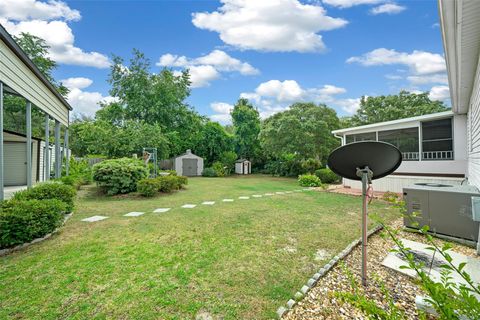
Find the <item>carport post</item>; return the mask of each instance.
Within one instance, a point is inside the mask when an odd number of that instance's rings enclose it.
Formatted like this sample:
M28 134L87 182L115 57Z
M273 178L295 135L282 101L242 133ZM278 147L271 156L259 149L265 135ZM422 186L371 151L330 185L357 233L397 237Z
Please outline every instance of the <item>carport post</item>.
M60 122L57 120L55 120L55 178L60 178L61 176L61 169L62 161L60 151L61 146L60 143Z
M3 145L4 147L3 138L3 84L4 83L0 82L0 200L4 200L4 152Z
M65 130L64 141L64 152L66 159L65 169L66 175L67 177L69 174L69 152L68 139L69 137L68 132L68 128L67 126Z
M48 181L50 178L50 154L49 150L50 146L49 142L50 136L50 131L49 124L50 118L48 114L46 114L45 117L45 139L44 160L44 167L45 165L44 172L44 181Z
M27 156L26 155L27 164L26 168L27 172L27 187L30 188L32 187L32 137L31 116L31 102L27 100L26 107L26 144L27 144L26 148Z

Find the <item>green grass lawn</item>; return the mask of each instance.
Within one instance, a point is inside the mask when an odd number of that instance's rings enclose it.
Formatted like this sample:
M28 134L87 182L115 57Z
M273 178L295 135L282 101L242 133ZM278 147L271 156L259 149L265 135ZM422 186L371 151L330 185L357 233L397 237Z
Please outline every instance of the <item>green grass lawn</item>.
M263 176L246 176L227 178L191 178L187 190L147 199L134 196L108 197L98 195L93 186L80 191L75 213L60 233L48 240L16 253L0 258L0 319L192 319L200 311L228 319L264 319L274 317L276 309L283 304L329 259L360 235L360 219L361 198L313 191L238 201L238 196L249 196L253 194L298 189L296 180ZM397 210L381 202L373 202L369 209L390 219L397 214ZM214 206L200 205L192 210L179 208L186 203L197 204L208 200L217 201ZM87 223L79 220L93 215L105 215L111 218L99 222ZM331 254L323 261L315 261L315 254L320 248ZM171 212L160 214L149 213L158 207L172 207ZM129 211L146 211L145 215L138 217L123 217ZM222 198L236 198L234 203L222 203Z

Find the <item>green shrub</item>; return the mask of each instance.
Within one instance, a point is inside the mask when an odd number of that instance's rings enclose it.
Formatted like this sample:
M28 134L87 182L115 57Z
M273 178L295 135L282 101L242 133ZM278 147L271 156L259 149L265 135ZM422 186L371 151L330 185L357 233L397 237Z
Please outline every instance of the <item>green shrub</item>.
M142 196L149 197L153 197L159 191L160 187L160 181L159 179L155 179L147 178L148 179L143 179L138 181L137 184L137 190Z
M206 169L205 167L202 173L202 176L205 177L217 177L216 171L212 168L211 167L207 167Z
M397 202L399 200L399 196L398 194L394 192L387 191L383 194L382 199L384 200L393 203Z
M185 176L177 176L177 178L180 188L182 188L186 185L188 185L188 178Z
M214 170L217 177L224 177L226 175L226 171L225 166L220 162L218 161L213 163L212 168Z
M238 158L237 154L235 152L231 151L224 151L220 156L220 162L222 163L225 168L226 166L225 173L226 175L230 175L235 169L235 162Z
M147 178L148 174L148 169L140 160L127 158L106 160L96 164L93 167L93 179L97 182L98 186L105 190L108 195L113 195L121 193L127 193L136 191L137 183L139 180Z
M333 183L337 183L339 182L341 178L330 169L328 168L323 168L325 169L320 169L315 171L315 175L320 179L322 183L332 184Z
M309 159L302 160L301 163L301 168L303 169L304 173L312 174L317 170L321 168L321 163L319 160L312 158L307 158Z
M177 176L177 172L174 170L160 170L159 173L167 173L174 176Z
M41 200L56 199L61 201L66 204L66 211L69 212L73 211L74 207L74 200L76 195L76 191L72 186L56 182L49 182L45 183L38 184L31 188L26 190L16 192L13 197L14 200Z
M62 213L68 210L65 203L56 199L49 199L47 200L12 200L3 202L0 212L0 248L6 248L25 243L44 236L53 231L61 224L64 216Z
M308 175L300 175L298 179L299 185L305 187L318 187L322 185L322 183L320 179L316 176L307 174Z
M159 191L165 193L170 193L176 190L180 189L181 185L180 184L177 176L167 175L169 176L161 176L156 178L159 182Z

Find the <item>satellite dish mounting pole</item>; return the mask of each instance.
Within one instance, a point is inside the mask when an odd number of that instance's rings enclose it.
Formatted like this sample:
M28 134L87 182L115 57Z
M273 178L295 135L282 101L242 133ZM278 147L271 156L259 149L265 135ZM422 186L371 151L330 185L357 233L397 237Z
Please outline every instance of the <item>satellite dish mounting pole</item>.
M373 172L369 168L367 165L363 169L357 168L356 175L361 178L362 184L362 198L363 202L362 211L362 285L365 286L367 285L367 238L368 240L367 232L368 228L367 203L367 194L368 186L371 182L373 176Z

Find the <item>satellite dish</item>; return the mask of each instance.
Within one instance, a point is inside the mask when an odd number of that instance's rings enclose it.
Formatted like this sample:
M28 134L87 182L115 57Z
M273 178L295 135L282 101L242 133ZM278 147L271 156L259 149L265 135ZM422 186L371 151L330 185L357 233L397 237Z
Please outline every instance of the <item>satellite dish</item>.
M363 200L362 213L362 283L365 287L367 283L367 230L368 226L367 207L367 194L372 180L384 177L394 172L400 165L402 161L402 155L398 148L385 142L369 141L346 144L336 149L330 154L327 162L330 169L337 174L347 179L358 180L362 180L362 196Z
M340 147L334 150L330 155L328 159L328 167L337 174L345 178L353 180L362 180L361 176L357 175L357 168L362 169L368 167L372 172L372 180L384 177L394 172L400 166L402 159L401 153L398 148L388 143L372 141L364 141L348 144Z

